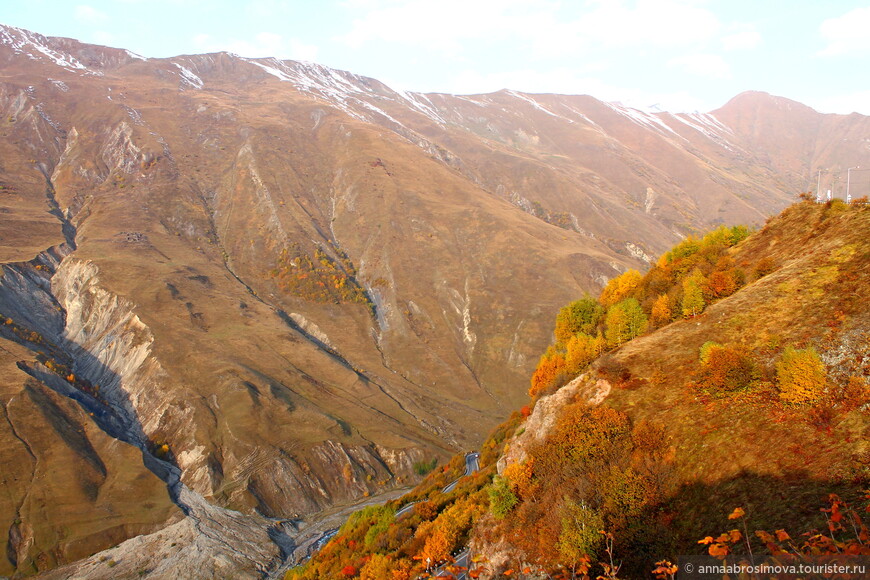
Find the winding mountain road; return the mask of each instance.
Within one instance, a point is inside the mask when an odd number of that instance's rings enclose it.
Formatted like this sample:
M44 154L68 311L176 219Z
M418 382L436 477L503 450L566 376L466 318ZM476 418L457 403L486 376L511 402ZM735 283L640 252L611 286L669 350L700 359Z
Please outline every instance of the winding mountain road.
M452 578L456 580L467 580L469 577L468 572L471 566L470 553L470 549L466 547L455 555L453 564L443 566L437 570L432 578L436 578L443 577ZM460 570L455 573L450 571L450 567Z
M465 459L466 463L466 470L462 477L469 476L479 470L479 452L466 453ZM450 493L456 486L461 478L460 478L452 482L443 489L441 493Z
M470 452L465 455L466 469L464 474L443 488L441 493L446 494L451 492L462 478L477 472L480 468L479 463L479 452ZM397 519L403 515L410 512L418 502L412 502L402 507L395 515Z

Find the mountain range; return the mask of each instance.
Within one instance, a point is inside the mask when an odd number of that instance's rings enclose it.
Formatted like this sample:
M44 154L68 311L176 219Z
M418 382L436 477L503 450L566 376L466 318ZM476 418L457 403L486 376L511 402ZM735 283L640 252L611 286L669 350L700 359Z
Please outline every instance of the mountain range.
M41 572L79 559L143 533L184 550L189 567L226 565L241 574L266 574L292 543L294 519L414 482L423 464L478 445L485 433L525 400L529 376L551 337L552 318L561 306L631 268L643 269L680 239L725 224L759 225L821 179L870 162L870 121L862 115L824 115L793 101L761 93L744 93L709 114L650 113L585 96L533 95L511 91L465 96L395 91L379 81L311 63L250 58L224 53L149 59L124 51L0 25L0 317L0 466L0 530L9 530L0 574ZM248 540L228 549L225 534ZM841 195L842 181L827 181Z

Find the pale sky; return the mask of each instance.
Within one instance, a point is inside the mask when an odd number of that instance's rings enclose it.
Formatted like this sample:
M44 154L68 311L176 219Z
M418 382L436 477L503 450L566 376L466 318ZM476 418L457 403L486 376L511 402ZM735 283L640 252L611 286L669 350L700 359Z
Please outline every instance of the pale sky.
M224 50L250 57L275 56L283 59L306 60L376 78L393 87L413 91L464 94L490 92L505 88L532 93L588 94L600 99L645 108L655 106L672 112L716 109L743 90L760 90L799 101L825 113L870 113L870 1L830 0L254 0L250 2L222 0L8 0L0 10L0 23L21 27L50 36L66 36L90 43L126 48L147 57L164 57Z

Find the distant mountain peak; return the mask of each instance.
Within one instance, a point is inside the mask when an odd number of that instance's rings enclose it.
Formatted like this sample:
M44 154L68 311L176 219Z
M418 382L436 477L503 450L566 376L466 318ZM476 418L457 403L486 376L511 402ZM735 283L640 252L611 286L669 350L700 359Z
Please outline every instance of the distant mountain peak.
M769 93L761 91L744 91L728 101L720 110L743 108L768 108L781 110L804 111L812 111L813 113L820 114L812 108L797 101L780 96L773 95Z

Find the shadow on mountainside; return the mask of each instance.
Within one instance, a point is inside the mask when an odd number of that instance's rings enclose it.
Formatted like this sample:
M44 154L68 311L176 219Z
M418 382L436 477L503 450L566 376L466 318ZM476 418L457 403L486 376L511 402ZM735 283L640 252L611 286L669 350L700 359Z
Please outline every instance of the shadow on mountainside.
M754 533L758 530L773 531L784 528L800 545L803 532L828 529L823 508L830 507L829 494L836 494L853 507L860 505L861 490L867 481L850 482L812 479L804 472L791 472L779 477L747 472L716 483L693 482L681 485L667 500L646 510L626 525L626 533L618 535L615 547L615 559L623 561L622 576L630 578L648 577L656 562L666 558L675 561L678 555L707 555L707 546L699 543L703 538L738 529L742 532L745 521L754 554L766 554L766 548ZM729 515L737 508L742 508L746 515L738 521L729 520ZM739 549L746 550L745 543L740 543Z
M187 507L180 502L178 484L180 480L180 471L169 453L160 458L156 456L153 444L146 435L129 396L122 386L122 377L91 353L65 337L66 312L53 295L50 282L56 268L67 252L62 248L45 252L30 262L3 265L0 281L0 315L13 322L0 325L0 336L24 346L33 353L35 359L16 363L20 369L55 392L78 403L102 430L115 439L137 447L142 451L145 466L167 484L171 499L187 514ZM41 410L45 419L83 459L91 463L100 462L102 472L106 468L84 435L70 438L70 434L79 432L68 425L69 418L52 407L51 401L32 385L24 390Z

